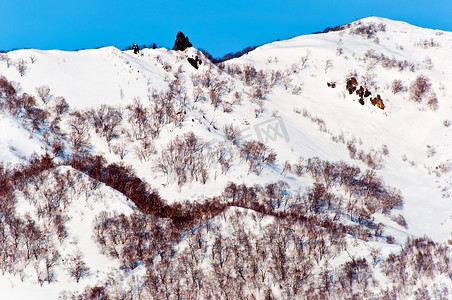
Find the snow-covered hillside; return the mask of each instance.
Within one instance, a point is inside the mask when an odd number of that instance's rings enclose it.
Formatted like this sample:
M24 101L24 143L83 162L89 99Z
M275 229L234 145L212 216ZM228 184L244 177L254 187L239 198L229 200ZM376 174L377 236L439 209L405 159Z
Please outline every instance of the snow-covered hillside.
M183 51L144 48L138 55L111 47L73 52L29 50L19 50L0 55L0 182L2 186L2 272L0 286L8 299L25 299L31 294L41 299L102 296L138 299L232 297L261 298L268 296L284 299L306 297L348 298L361 292L363 297L450 297L452 290L451 236L452 232L452 204L450 196L452 181L452 56L452 33L419 28L405 23L372 17L320 34L298 37L265 45L241 57L214 66L194 47ZM14 238L14 231L35 227L37 244L32 247L33 235ZM90 270L76 275L71 267L77 260ZM202 62L195 67L186 59L198 56ZM13 207L14 217L7 219L8 207ZM155 231L153 227L166 231L166 237ZM258 253L246 258L243 253ZM281 242L285 247L272 249Z

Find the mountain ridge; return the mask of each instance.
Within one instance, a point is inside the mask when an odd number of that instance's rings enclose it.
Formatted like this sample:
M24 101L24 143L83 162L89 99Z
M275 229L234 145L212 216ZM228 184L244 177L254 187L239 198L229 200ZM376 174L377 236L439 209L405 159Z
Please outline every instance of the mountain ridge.
M369 246L378 247L385 262L404 251L398 247L410 249L412 243L431 245L421 239L428 237L437 248L451 239L452 219L449 190L451 183L450 106L452 73L448 67L452 62L447 55L452 47L452 33L418 28L408 24L374 17L344 25L342 30L299 37L262 46L243 56L213 65L194 47L183 51L160 49L143 49L139 55L111 47L76 52L23 50L7 53L0 62L0 73L3 79L0 89L1 110L0 160L14 174L33 152L51 155L55 165L83 178L97 170L80 167L89 155L101 155L110 166L121 166L137 175L124 175L124 186L113 191L112 201L126 197L140 181L151 185L172 209L163 210L168 218L156 219L146 216L164 228L177 210L204 214L188 207L211 202L229 207L218 215L200 218L199 231L205 231L207 247L213 249L217 239L209 233L210 222L219 228L216 234L235 235L237 224L243 223L248 231L266 236L265 228L281 221L299 229L306 225L303 217L318 220L320 232L328 232L328 225L345 229L345 246L338 246L325 262L323 257L312 260L316 271L311 277L313 285L323 262L327 268L346 268L347 262L357 264L358 255L364 255L363 266L373 260ZM86 256L96 242L98 248L85 261L94 261L99 254L110 260L128 281L134 276L141 279L160 263L131 258L122 254L127 241L113 246L102 243L101 226L129 220L130 211L140 214L136 208L120 209L100 218L103 208L92 208L102 201L102 177L97 174L88 179L77 179L81 188L72 188L74 206L83 206L84 214L95 218L97 241L82 252ZM16 209L17 218L26 218L23 208L29 201L29 215L46 231L39 203L47 203L49 183L40 177L52 180L52 169L34 175L22 187L14 180L20 205ZM371 286L373 292L395 289L400 282L389 283L386 264L374 262L372 276L379 283ZM175 253L188 253L198 229L186 225L178 239L164 242L173 245ZM62 281L49 282L49 291L56 295L65 289L81 291L64 272L62 261L54 270ZM63 245L77 245L81 232L68 220L68 239L60 242L59 252L66 256ZM22 279L10 276L16 285L33 281L35 276L28 260L23 260ZM98 284L106 274L78 278L85 288L89 284ZM268 288L278 299L293 293L269 284ZM83 218L80 209L66 211L60 207L62 214L73 220ZM122 186L122 181L106 171L111 186ZM424 276L423 281L431 291L436 291L430 276ZM198 70L187 60L196 56L202 60ZM349 178L341 173L358 167L359 172ZM438 273L436 278L450 288L446 275ZM384 109L378 108L370 98L383 100ZM359 96L359 87L370 92L371 96ZM19 60L28 61L21 75ZM206 267L199 270L211 270L206 260L200 259ZM13 96L6 94L9 86L16 92ZM44 112L45 117L38 122L38 112ZM59 152L53 152L57 144L64 148ZM8 276L3 276L2 285L7 286ZM165 250L161 252L156 261L163 260ZM357 289L351 278L350 291ZM83 243L93 242L90 234ZM339 273L333 276L339 286ZM293 224L286 220L301 218ZM27 135L34 142L23 141Z

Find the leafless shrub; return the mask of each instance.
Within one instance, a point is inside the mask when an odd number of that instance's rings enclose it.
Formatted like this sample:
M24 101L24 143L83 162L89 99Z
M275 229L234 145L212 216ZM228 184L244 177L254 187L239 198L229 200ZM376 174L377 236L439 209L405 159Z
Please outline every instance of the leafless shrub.
M432 37L430 40L424 39L426 40L422 40L414 44L418 47L420 47L426 49L435 47L439 47L440 45L437 41L436 43Z
M326 74L329 68L331 68L333 66L332 61L333 60L330 59L326 60L324 69L325 73Z
M290 76L290 75L298 72L299 70L299 66L295 63L293 63L290 68L286 70L286 76Z
M40 98L43 102L45 104L47 104L48 99L50 95L50 87L46 85L42 85L44 86L37 87L36 90L37 93Z
M66 257L66 263L67 261L66 267L71 277L72 277L76 280L77 284L81 279L90 275L89 270L89 268L83 260L83 256L79 249L72 255L68 255L70 256Z
M90 137L89 133L90 125L89 118L86 112L75 111L71 112L68 123L71 129L70 138L71 144L73 148L75 154L85 153L91 146L90 141Z
M95 130L100 136L105 137L107 143L110 144L111 141L119 136L119 128L123 119L122 114L119 109L114 107L102 104L100 108L94 109L90 111L91 121L93 125Z
M438 170L443 174L445 174L451 171L452 169L452 163L448 161L447 162L443 162L439 164L436 168Z
M226 136L227 140L231 141L233 144L237 144L240 137L241 136L239 128L236 127L232 124L228 125L225 125L224 128L224 132Z
M56 99L52 102L54 103L53 108L54 113L58 116L59 116L69 111L69 106L64 97L59 96L55 98Z
M233 108L232 110L232 103L231 103L227 101L223 101L222 104L223 112L228 113L232 112Z
M241 93L240 93L236 91L233 96L233 101L232 103L233 105L238 104L242 102L242 97Z
M434 156L436 155L436 151L435 147L431 146L432 145L427 145L427 157L429 157L429 158Z
M368 165L368 167L374 170L379 169L383 166L385 161L384 160L381 154L378 152L371 150L370 153L365 154L365 158L359 158L362 160Z
M356 146L356 144L355 143L351 141L347 141L347 146L348 152L350 156L350 158L355 159L357 151Z
M198 86L194 88L193 92L193 96L194 102L197 102L203 99L205 99L205 96L203 90Z
M236 64L228 64L227 66L226 64L224 71L228 74L232 76L237 75L241 75L242 73L242 69L241 71L240 65Z
M339 143L346 144L345 139L345 137L343 133L342 133L338 135L333 135L331 136L331 140L336 143Z
M248 173L253 172L259 175L263 169L264 165L274 164L276 157L276 155L273 150L270 149L261 142L259 141L246 141L240 151L242 157L249 165L249 169Z
M399 225L407 229L408 227L408 226L404 217L400 214L396 215L398 216L391 216L391 220L392 220L398 224Z
M172 69L171 65L170 65L166 62L165 61L162 65L163 69L167 72L170 72Z
M224 80L220 80L219 78L212 75L208 72L207 72L203 75L205 76L202 82L203 87L208 88L208 96L212 105L216 108L221 104L222 100L222 96L228 92L229 92L228 85L227 87L227 82Z
M367 72L367 73L361 76L361 83L364 88L370 90L376 90L378 89L375 78L376 77L375 73L371 73Z
M443 126L446 127L450 127L451 123L452 122L448 119L447 119L443 121Z
M393 237L394 236L388 235L386 237L386 242L389 244L394 244L395 242L395 238Z
M152 156L156 151L156 150L153 144L149 141L145 139L143 139L140 144L139 146L135 146L134 149L135 153L142 163L144 160L145 162L149 161Z
M283 168L281 172L282 175L285 176L292 171L292 167L289 161L285 161Z
M30 60L32 64L36 61L36 56L33 54L30 55Z
M254 82L257 77L257 73L258 73L254 66L253 66L249 64L245 64L243 67L243 71L242 76L244 83L250 86Z
M10 57L5 53L0 53L0 59L1 61L5 61L7 66L8 69L12 64L12 61Z
M301 69L304 69L307 65L308 60L309 60L310 55L310 51L308 48L308 52L307 50L306 55L301 58Z
M50 115L48 111L38 108L34 108L27 112L26 117L26 118L30 119L31 122L32 132L38 131L42 129L46 123L49 116Z
M423 99L424 96L431 90L431 86L430 79L427 77L423 75L419 75L411 85L410 88L410 99L411 99L419 103L421 103Z
M381 148L381 154L384 156L389 156L389 149L387 145L385 144L383 144Z
M277 70L272 70L270 75L270 79L269 83L271 87L273 87L280 82L283 77L281 71Z
M402 92L406 89L405 88L401 80L400 79L395 79L392 83L391 85L391 89L393 93L394 94L398 94L396 93Z
M15 64L15 66L18 71L20 75L20 76L24 76L27 69L28 68L27 63L24 59L19 59Z
M307 168L304 163L304 160L301 156L295 164L294 163L291 169L294 173L294 174L298 176L302 176L306 171L306 167Z
M439 106L438 105L438 100L436 94L437 93L431 92L428 98L427 104L431 110L435 111L437 110Z
M251 93L250 92L251 101L256 102L262 101L265 97L265 90L261 89L260 87L256 86L257 87L253 87Z
M382 53L381 54L377 54L374 50L368 50L365 55L365 58L369 58L374 60L374 63L380 63L383 67L387 69L398 68L399 71L403 71L406 69L411 70L409 71L414 72L416 69L416 65L413 63L406 60L398 60L394 57L391 58L386 56Z
M301 93L303 90L303 84L301 83L299 84L294 86L291 92L293 95L297 95Z
M201 80L202 75L198 73L194 73L190 75L190 78L194 87L198 87L201 83L202 79Z
M128 142L126 139L121 139L121 140L114 143L111 147L113 153L119 156L122 161L129 152L128 147L127 147L129 143Z
M282 80L284 88L286 89L284 90L287 90L291 84L292 80L293 82L292 78L288 77L290 76L285 76Z
M264 105L265 105L264 101L260 100L257 104L258 104L258 108L254 109L255 115L256 118L260 116L263 113L264 109Z
M154 138L157 133L157 128L159 128L162 116L163 115L162 111L166 110L167 108L169 113L173 113L171 107L160 107L154 104L152 108L156 109L156 111L143 106L143 105L139 99L134 99L133 104L127 105L126 109L128 113L128 121L131 126L131 134L130 138L137 140L145 140L149 137L150 138ZM161 98L156 95L154 101L159 102ZM121 123L117 123L116 127L119 129ZM153 113L162 114L162 115L156 116ZM98 116L95 118L99 118L99 114ZM119 118L116 120L119 121Z
M381 23L379 24L374 23L364 24L359 21L355 24L355 26L351 28L350 33L350 34L357 35L361 35L366 36L368 40L369 39L374 37L376 33L381 32L385 32L386 30L386 25Z
M431 59L430 57L429 59L428 55L423 62L426 68L426 69L431 70L433 69L434 65Z

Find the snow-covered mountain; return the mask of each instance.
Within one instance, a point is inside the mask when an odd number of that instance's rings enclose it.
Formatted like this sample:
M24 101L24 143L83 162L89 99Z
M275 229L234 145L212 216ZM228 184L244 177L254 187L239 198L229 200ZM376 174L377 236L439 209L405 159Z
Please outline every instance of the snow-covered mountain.
M73 52L29 50L19 50L0 55L0 177L2 204L0 231L2 240L0 285L4 299L44 299L80 297L85 298L178 299L231 298L346 298L358 295L365 298L452 297L451 235L452 231L451 173L452 65L452 33L415 27L405 23L371 17L325 32L264 45L241 57L214 65L193 47L180 52L164 49L143 49L138 55L111 47Z

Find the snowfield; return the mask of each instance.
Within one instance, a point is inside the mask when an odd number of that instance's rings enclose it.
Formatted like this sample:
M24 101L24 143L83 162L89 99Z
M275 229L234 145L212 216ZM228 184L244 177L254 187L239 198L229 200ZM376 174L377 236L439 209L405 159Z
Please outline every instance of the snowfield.
M214 296L205 290L221 290L223 284L232 290L241 291L246 298L261 299L268 295L278 299L310 297L340 299L360 295L365 298L452 298L452 197L452 33L415 27L406 23L370 17L326 33L303 36L262 46L240 57L213 66L198 50L142 49L138 55L111 47L73 52L36 50L32 49L13 51L0 56L0 75L16 89L17 96L27 94L35 97L37 110L13 107L6 92L0 88L0 163L11 169L25 165L32 155L52 155L53 165L24 180L12 180L15 216L26 224L32 220L46 238L46 249L55 249L58 253L51 267L53 277L45 279L47 250L39 252L29 250L28 238L18 239L17 260L6 267L8 250L2 250L1 299L71 299L76 296L106 300L88 289L103 286L102 293L113 298L146 299L163 297L203 299ZM105 224L105 233L118 215L132 224L140 210L152 216L143 223L150 228L165 228L165 243L173 245L172 251L149 247L152 259L126 259L129 232L121 226L124 240L104 236L104 247L96 224ZM139 180L151 186L167 205L201 205L209 201L228 205L221 213L211 215L203 205L200 220L178 228L175 216L185 211L186 206L166 212L134 202L137 192L130 187ZM344 227L344 239L332 237L325 251L316 246L300 256L297 242L313 234L305 220L289 221L294 215L320 221L314 225L321 235L329 232L322 219ZM258 244L275 245L287 236L286 261L291 261L286 274L304 274L291 284L282 270L271 265L277 254L270 249L262 261L243 258L236 253L258 251ZM96 173L110 168L82 164L84 155L100 155L105 159L104 166L124 163L138 179L119 188L119 182ZM344 185L334 168L329 175L325 162L358 167L363 176L350 179L350 186ZM251 198L233 200L230 182L248 187L259 186ZM77 252L90 270L76 278L68 266ZM280 181L286 182L278 200L272 200L267 186ZM12 225L2 225L5 245L13 245ZM374 190L363 182L365 172L381 181ZM403 205L387 205L386 195L403 196ZM335 204L311 204L309 194L322 200L333 196ZM232 266L232 260L238 265L253 265L260 277ZM62 182L62 197L52 209L54 189ZM37 125L33 121L38 110L49 111L47 118ZM419 253L435 255L419 265L413 262ZM61 236L54 215L61 216L66 233ZM200 56L202 63L195 69L186 59ZM255 245L244 251L243 231ZM312 262L306 275L297 264L305 261ZM168 266L179 259L183 267L171 272ZM221 278L231 271L224 281L213 279L208 283L194 277ZM184 290L198 291L191 295L178 293L175 282ZM367 97L360 97L356 92L361 87L372 94ZM69 107L57 113L62 96ZM16 64L22 60L27 64L21 75ZM224 238L236 251L217 244ZM382 99L384 110L372 103L372 99ZM390 268L406 263L403 273ZM55 143L61 143L63 150L55 153ZM325 192L315 196L314 186ZM266 148L253 156L259 145ZM260 283L251 283L251 277L259 278ZM8 223L4 211L0 222ZM107 219L102 223L99 217L103 212ZM180 282L175 274L186 274ZM427 264L438 269L423 270ZM49 87L48 94L37 91Z

